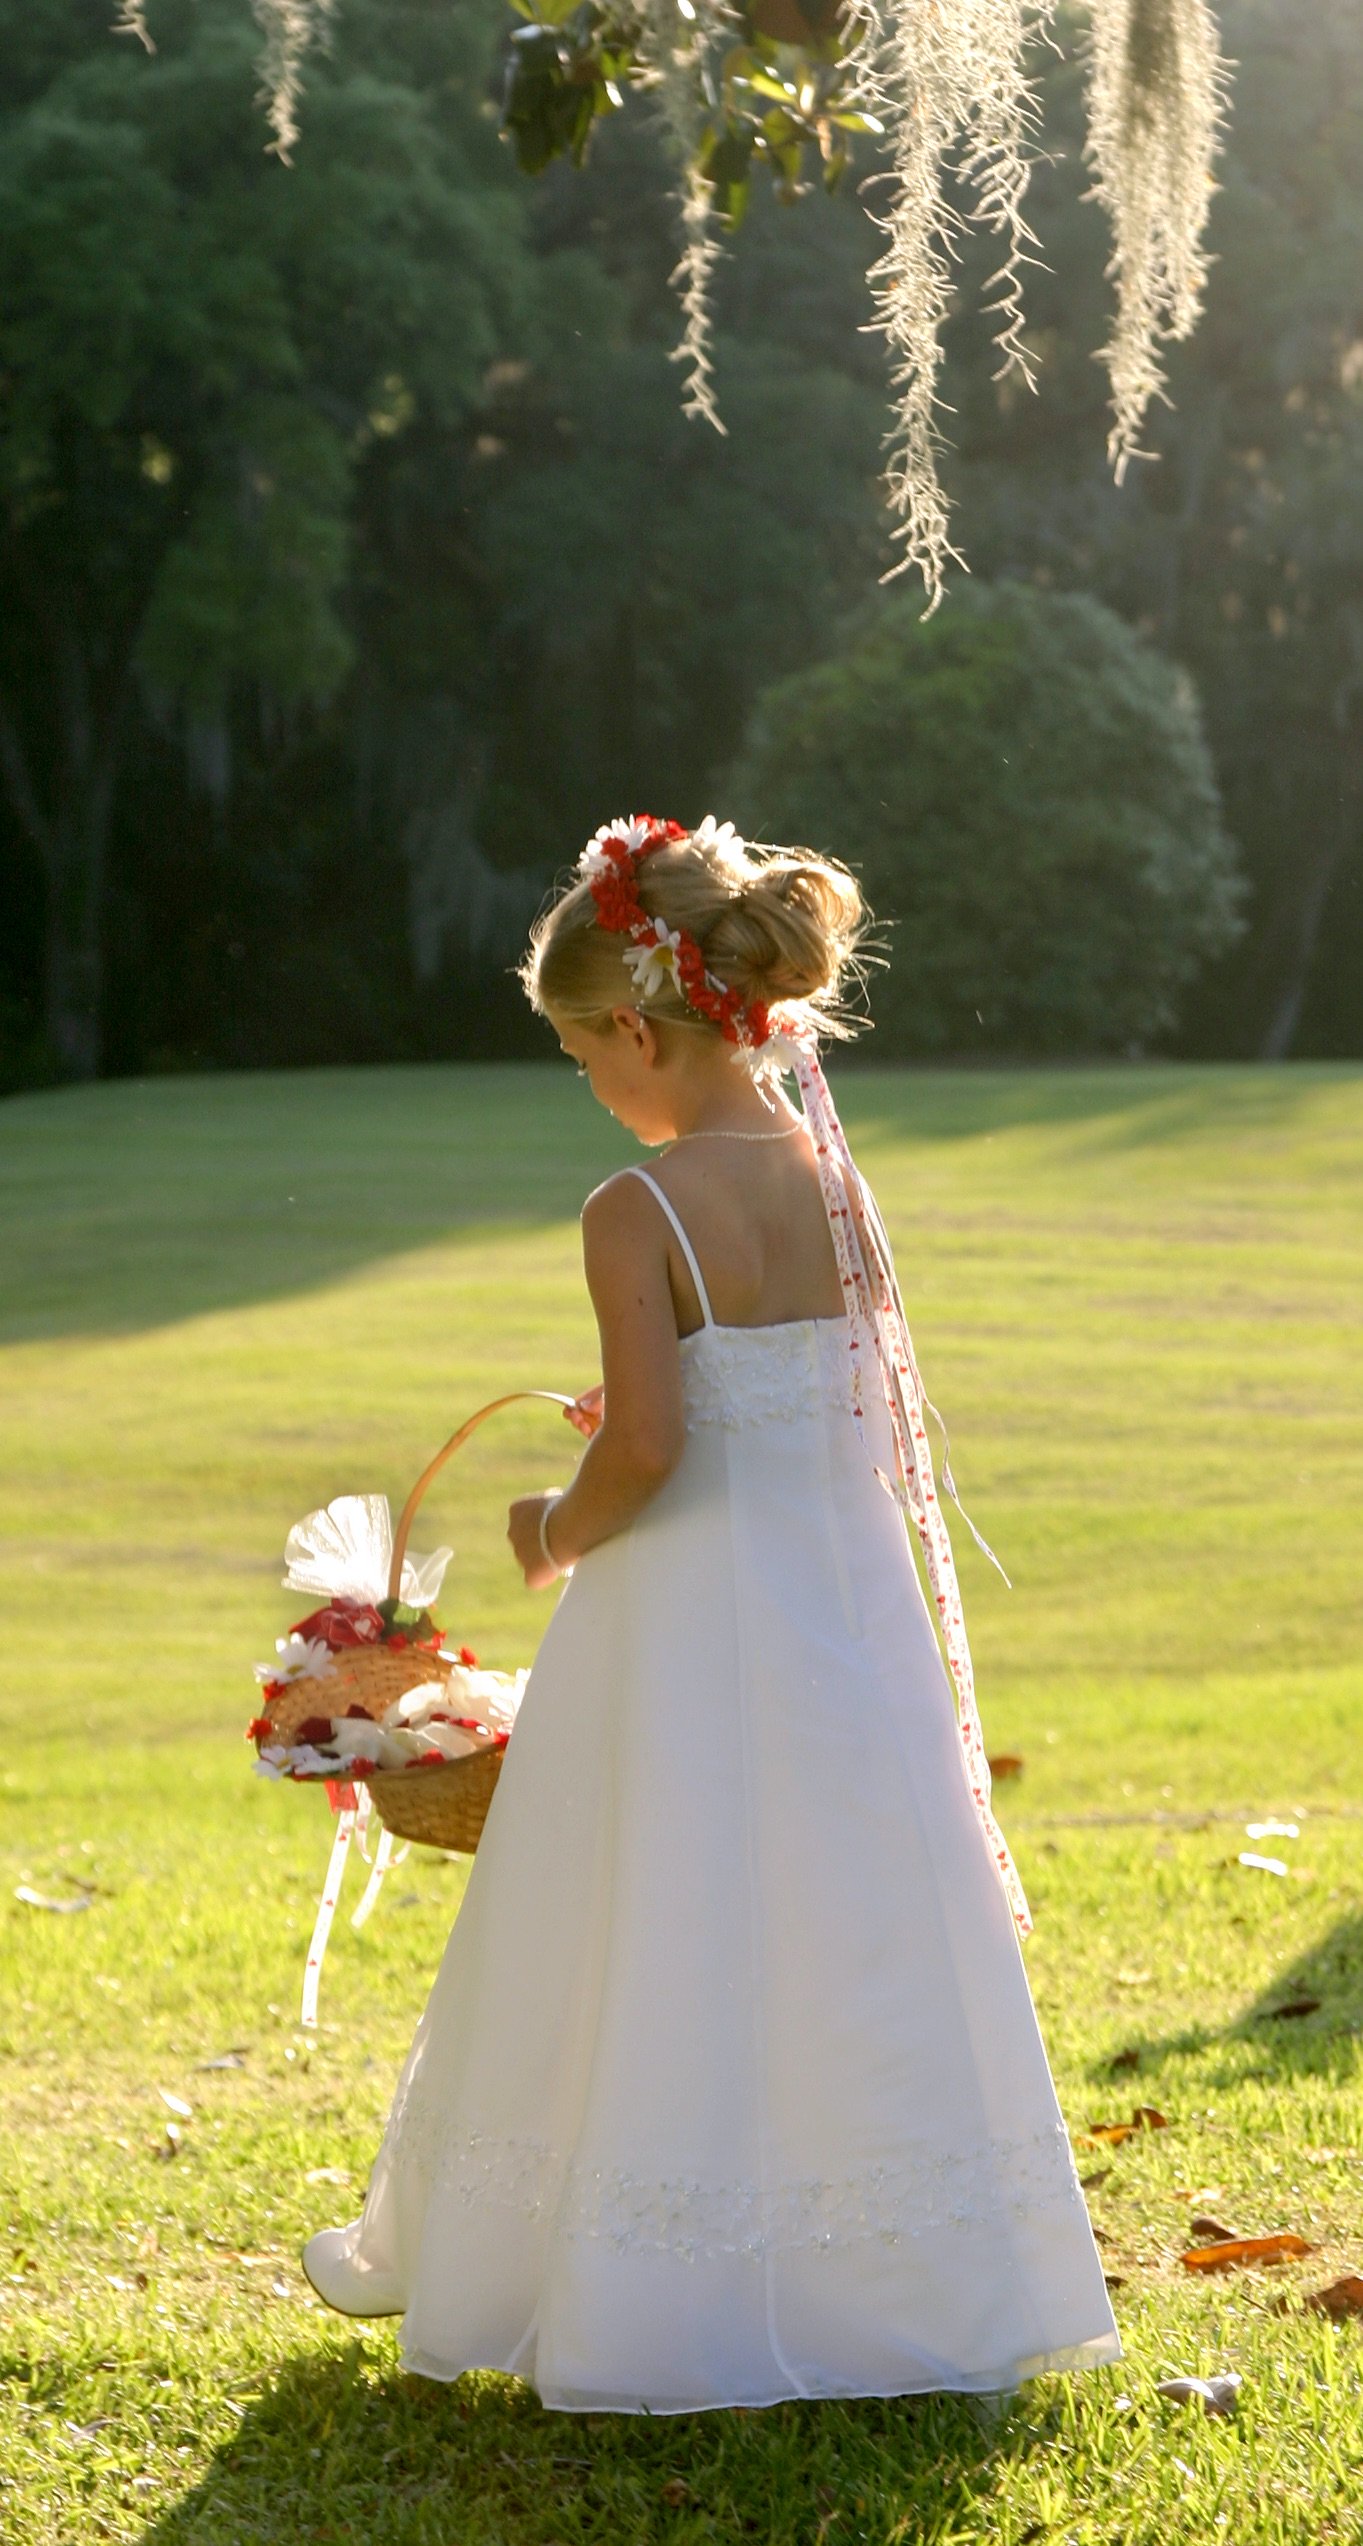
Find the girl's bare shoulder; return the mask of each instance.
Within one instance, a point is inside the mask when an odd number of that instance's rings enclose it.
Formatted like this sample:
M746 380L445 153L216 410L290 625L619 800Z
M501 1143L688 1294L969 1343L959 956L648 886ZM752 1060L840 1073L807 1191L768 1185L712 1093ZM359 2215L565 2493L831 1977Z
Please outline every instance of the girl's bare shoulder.
M631 1167L616 1171L591 1191L582 1206L580 1217L582 1225L606 1229L616 1225L640 1225L649 1216L650 1198L638 1172ZM652 1206L652 1216L656 1216L656 1202Z

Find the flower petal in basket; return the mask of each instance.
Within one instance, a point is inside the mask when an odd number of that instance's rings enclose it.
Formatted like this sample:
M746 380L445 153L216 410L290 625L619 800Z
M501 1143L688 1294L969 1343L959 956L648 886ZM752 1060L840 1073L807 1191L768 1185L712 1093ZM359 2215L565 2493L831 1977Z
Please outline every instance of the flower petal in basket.
M342 1496L308 1515L288 1532L284 1587L376 1604L386 1598L392 1553L392 1523L387 1497L382 1495ZM428 1608L437 1597L452 1550L445 1547L424 1558L404 1557L400 1595L414 1607Z
M386 1732L372 1717L342 1717L333 1721L330 1741L315 1744L332 1759L331 1774L344 1773L357 1761L369 1761L384 1767L401 1767L408 1754L401 1739Z

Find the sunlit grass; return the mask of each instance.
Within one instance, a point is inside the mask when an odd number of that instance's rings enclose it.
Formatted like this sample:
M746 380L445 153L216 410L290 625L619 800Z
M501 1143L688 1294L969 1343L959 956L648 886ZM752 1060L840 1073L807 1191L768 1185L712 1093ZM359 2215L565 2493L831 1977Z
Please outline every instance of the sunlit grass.
M277 1582L288 1523L338 1490L404 1487L457 1417L503 1384L579 1385L593 1374L591 1325L577 1275L576 1203L628 1151L566 1072L386 1072L137 1085L17 1101L0 1110L4 1375L4 1877L5 2329L0 2341L0 2531L22 2546L98 2538L530 2546L647 2538L1100 2543L1214 2537L1289 2546L1357 2536L1360 2329L1301 2312L1293 2295L1363 2266L1363 1914L1359 1513L1363 1484L1363 1077L1341 1070L848 1077L844 1114L888 1210L927 1379L949 1415L962 1491L1015 1581L1009 1594L957 1531L990 1747L1026 1759L998 1795L1038 1917L1028 1959L1065 2109L1075 2131L1154 2105L1170 2127L1084 2157L1128 2358L1084 2382L1041 2381L996 2417L952 2399L640 2422L552 2414L492 2377L436 2390L398 2372L391 2328L349 2328L311 2304L295 2259L310 2228L354 2209L400 2060L462 1886L458 1865L410 1858L362 1935L337 1927L314 2041L295 2029L302 1956L328 1839L323 1800L254 1782L241 1740L253 1661L292 1611ZM511 1580L500 1537L508 1493L565 1474L565 1443L549 1413L526 1409L482 1436L439 1489L426 1538L455 1540L447 1618L494 1659L526 1659L545 1612ZM1249 2232L1294 2226L1319 2248L1303 2265L1200 2283L1176 2261L1199 2207ZM1246 2381L1233 2423L1159 2402L1161 2375L1233 2366ZM1238 1866L1252 1813L1299 1820L1282 1878ZM15 1903L22 1881L53 1899L98 1886L70 1916ZM159 2088L192 2105L175 2155ZM1304 2019L1271 2015L1295 1988L1323 2001Z

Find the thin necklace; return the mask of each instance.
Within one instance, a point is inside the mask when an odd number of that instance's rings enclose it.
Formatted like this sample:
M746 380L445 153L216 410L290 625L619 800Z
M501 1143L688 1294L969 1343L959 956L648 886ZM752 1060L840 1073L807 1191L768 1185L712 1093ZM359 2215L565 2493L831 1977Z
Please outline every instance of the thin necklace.
M783 1129L776 1131L753 1132L734 1129L698 1130L689 1134L676 1135L667 1146L674 1147L685 1141L701 1138L723 1138L753 1142L767 1142L781 1140L791 1137L804 1128L803 1121L796 1121Z

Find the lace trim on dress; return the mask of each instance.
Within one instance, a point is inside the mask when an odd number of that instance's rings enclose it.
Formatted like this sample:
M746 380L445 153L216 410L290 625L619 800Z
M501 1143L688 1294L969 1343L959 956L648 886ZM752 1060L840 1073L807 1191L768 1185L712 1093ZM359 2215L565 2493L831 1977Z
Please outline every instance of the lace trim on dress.
M424 2176L429 2201L506 2208L564 2238L602 2239L619 2251L692 2260L713 2256L752 2256L803 2249L840 2249L870 2240L887 2246L952 2230L990 2231L1057 2212L1086 2216L1063 2121L1021 2139L993 2139L947 2152L925 2143L892 2165L874 2165L837 2180L804 2179L771 2186L677 2178L654 2180L620 2169L594 2170L578 2165L545 2143L453 2128L443 2114L410 2103L394 2117L385 2155Z
M800 1420L822 1407L853 1413L853 1379L844 1320L836 1319L743 1329L717 1326L699 1329L682 1341L683 1406L688 1429L712 1423L732 1430L768 1422Z

